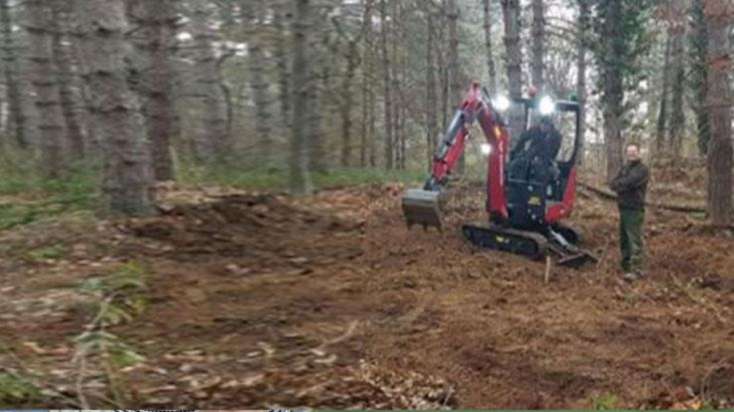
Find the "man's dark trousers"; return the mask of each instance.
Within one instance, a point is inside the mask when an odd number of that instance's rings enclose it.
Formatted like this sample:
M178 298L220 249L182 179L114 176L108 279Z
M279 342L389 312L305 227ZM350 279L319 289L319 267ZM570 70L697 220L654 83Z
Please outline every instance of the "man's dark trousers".
M620 208L620 241L622 260L622 269L626 272L642 272L644 264L643 237L642 231L645 213L644 209L624 209Z

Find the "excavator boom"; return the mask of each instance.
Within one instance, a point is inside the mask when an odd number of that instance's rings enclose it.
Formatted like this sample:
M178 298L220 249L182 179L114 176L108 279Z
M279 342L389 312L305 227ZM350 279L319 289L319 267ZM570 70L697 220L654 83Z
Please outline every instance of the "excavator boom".
M508 144L508 133L497 112L483 99L479 84L474 83L454 116L435 153L431 170L431 175L425 183L423 189L409 189L402 198L402 206L406 222L409 227L415 224L442 229L441 202L448 179L464 152L470 128L475 121L479 123L489 146L488 189L488 211L491 216L508 217L504 189L504 167Z

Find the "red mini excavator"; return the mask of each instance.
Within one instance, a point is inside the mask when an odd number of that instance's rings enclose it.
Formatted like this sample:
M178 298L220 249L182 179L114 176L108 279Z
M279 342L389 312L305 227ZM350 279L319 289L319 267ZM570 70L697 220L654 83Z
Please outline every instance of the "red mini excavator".
M464 224L461 231L468 241L479 247L517 253L536 259L552 254L558 258L559 264L578 267L587 262L596 260L592 254L579 248L580 237L575 230L560 223L570 215L574 206L576 187L576 161L580 144L578 103L571 101L554 101L549 97L526 99L513 99L501 98L491 101L475 82L455 115L434 156L431 175L422 189L409 189L401 200L408 227L416 224L441 228L440 198L448 183L448 177L464 151L472 124L477 121L487 140L482 150L488 155L487 192L486 208L489 215L488 224ZM575 116L571 124L575 136L552 162L552 173L534 173L537 162L511 159L512 173L507 173L510 137L501 113L513 105L517 116L521 109L526 130L530 116L559 116L570 113Z

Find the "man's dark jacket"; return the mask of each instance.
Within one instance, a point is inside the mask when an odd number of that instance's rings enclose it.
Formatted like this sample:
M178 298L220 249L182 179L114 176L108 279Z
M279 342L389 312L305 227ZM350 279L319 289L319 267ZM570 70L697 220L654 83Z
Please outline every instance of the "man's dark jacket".
M547 132L543 132L539 126L534 126L521 134L511 156L511 159L524 150L529 141L530 144L526 151L530 159L539 156L549 161L553 161L557 156L561 146L562 140L560 133L556 129L551 127Z
M645 198L649 176L648 168L639 160L635 160L626 164L612 181L610 187L617 193L618 199L618 204L621 209L632 210L644 210Z

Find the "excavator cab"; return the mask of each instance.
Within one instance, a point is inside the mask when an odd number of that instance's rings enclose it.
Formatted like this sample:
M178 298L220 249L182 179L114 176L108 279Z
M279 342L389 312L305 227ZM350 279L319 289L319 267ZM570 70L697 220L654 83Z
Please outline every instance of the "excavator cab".
M530 229L556 222L570 213L570 206L564 206L564 202L573 204L573 199L569 199L569 183L575 186L575 165L581 144L579 106L577 102L569 101L554 101L547 97L537 99L513 99L514 106L509 110L523 110L523 130L514 136L520 136L543 121L549 122L551 127L560 136L560 145L556 158L546 159L519 150L515 150L516 155L509 159L506 187L508 200L509 221L512 227ZM568 209L568 213L554 213L549 216L548 212L556 209L560 212Z

